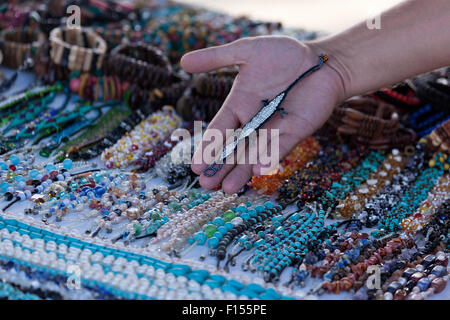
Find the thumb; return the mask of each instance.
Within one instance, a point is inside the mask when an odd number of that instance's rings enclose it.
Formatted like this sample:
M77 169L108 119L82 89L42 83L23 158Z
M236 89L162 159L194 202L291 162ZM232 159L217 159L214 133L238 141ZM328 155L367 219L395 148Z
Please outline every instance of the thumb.
M247 38L243 38L228 44L194 51L186 54L182 58L180 63L184 70L191 73L208 72L228 66L245 64L251 50L252 40Z

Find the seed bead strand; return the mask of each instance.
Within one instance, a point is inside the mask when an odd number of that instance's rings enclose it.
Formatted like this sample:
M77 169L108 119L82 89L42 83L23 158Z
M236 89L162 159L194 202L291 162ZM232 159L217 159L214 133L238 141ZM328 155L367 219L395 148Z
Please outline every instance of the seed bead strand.
M135 128L123 137L113 146L105 150L101 155L101 159L108 168L117 168L126 167L132 164L144 155L141 153L153 147L160 141L162 141L170 135L174 129L178 127L180 123L180 119L174 112L172 108L167 108L162 111L158 111L142 122Z

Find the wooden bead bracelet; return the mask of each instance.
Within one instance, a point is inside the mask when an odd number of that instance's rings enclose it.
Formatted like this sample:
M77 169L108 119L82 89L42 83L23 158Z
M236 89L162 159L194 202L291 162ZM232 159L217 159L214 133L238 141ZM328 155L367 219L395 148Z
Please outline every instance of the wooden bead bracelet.
M86 72L101 69L107 48L106 42L98 35L90 29L80 28L81 29L54 28L50 34L50 40L51 48L50 55L54 63L61 66L66 67L70 70L75 71L81 71Z
M202 96L220 99L225 99L228 94L231 90L235 76L237 75L237 69L231 68L227 68L213 73L204 73L194 76L193 82L193 86L198 94Z
M4 59L3 64L8 67L16 69L20 68L27 60L34 57L36 53L45 42L45 38L43 34L36 29L28 28L21 29L5 29L0 32L0 49L2 50Z
M106 65L107 72L118 76L123 80L133 83L139 84L139 86L148 89L156 87L161 87L170 84L172 77L172 70L166 56L158 48L142 43L126 44L114 48L108 58L108 62Z

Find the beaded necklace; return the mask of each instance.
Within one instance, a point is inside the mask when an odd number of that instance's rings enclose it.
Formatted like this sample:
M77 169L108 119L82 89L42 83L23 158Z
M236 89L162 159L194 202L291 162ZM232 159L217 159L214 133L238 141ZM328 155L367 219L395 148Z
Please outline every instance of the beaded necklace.
M257 225L258 223L280 214L282 210L282 208L271 203L271 202L267 202L262 206L256 206L254 210L250 210L248 213L248 219L232 227L228 225L223 229L218 231L222 234L218 236L219 242L217 245L217 251L212 253L216 253L218 264L218 266L221 260L225 259L226 253L226 249L232 242L234 238L235 238L243 232ZM213 248L216 246L212 246Z
M22 92L16 93L1 101L0 102L0 112L7 112L12 108L25 101L29 101L37 97L42 97L47 94L54 91L59 91L63 89L62 85L59 83L51 86L38 86L31 89L25 90Z
M325 191L319 198L318 201L326 208L331 208L333 211L338 202L338 201L343 199L347 193L354 189L359 187L361 183L367 180L369 174L377 170L380 164L385 158L383 153L371 151L368 156L364 158L358 166L342 175L340 182L333 182L330 189Z
M156 237L150 243L155 243L161 240L169 238L169 240L161 245L161 249L167 251L180 250L187 242L188 238L196 232L207 222L212 220L233 207L237 206L241 203L246 201L246 199L241 197L238 198L237 195L226 196L219 192L213 195L206 201L198 206L191 209L185 212L181 212L171 217L168 223L167 223L159 229Z
M342 173L348 171L364 152L362 149L356 150L355 149L348 153L343 152L347 150L342 146L338 147L329 145L319 152L317 158L313 159L287 180L283 182L279 190L279 195L277 199L281 205L285 206L293 202L297 198L299 198L297 205L301 207L308 201L312 201L318 197L322 192L330 187L333 181L337 181L340 177Z
M428 194L427 199L423 201L421 205L413 215L402 220L401 225L403 231L408 234L413 234L425 226L433 217L435 212L445 201L448 197L450 193L450 176L446 174L441 176L434 187Z
M55 157L58 161L62 161L64 158L69 157L73 159L82 159L87 160L100 154L103 150L105 146L112 146L115 141L112 134L117 127L131 115L130 109L122 105L111 109L103 116L103 117L81 134L68 142L56 152ZM120 138L117 133L114 137Z
M275 229L272 237L266 235L266 242L263 246L258 247L254 256L249 263L253 265L258 264L257 269L264 273L264 280L271 281L275 280L285 268L289 266L295 261L302 261L304 255L309 252L309 248L312 248L321 243L328 231L335 232L338 223L327 226L323 225L327 215L322 209L318 212L292 215L279 227Z
M381 232L379 233L375 232L374 235L378 236L386 232L390 232L399 230L401 221L405 218L413 213L420 204L420 202L426 199L428 193L433 187L438 178L443 174L443 169L442 165L439 161L435 166L426 168L422 171L414 182L401 197L397 205L396 205L387 212L382 220L377 224Z
M323 277L332 281L332 276L338 268L341 268L351 264L352 261L356 261L364 249L370 249L374 242L369 238L368 234L361 234L355 231L341 234L340 234L334 243L330 238L323 242L322 246L324 247L323 252L316 256L316 260L323 255L322 261L320 265L315 265L311 264L316 262L314 258L311 262L305 261L306 265L306 269L310 272L312 277ZM298 278L298 274L294 272L293 277Z
M102 153L101 158L105 163L108 168L119 167L124 167L128 166L138 159L146 149L154 147L157 142L166 138L180 123L180 119L174 112L172 108L166 108L162 111L157 112L141 123L124 137L119 140L115 145L107 149Z
M446 270L448 258L445 257L445 253L440 251L435 255L430 254L415 261L415 266L406 268L389 278L382 287L383 295L384 300L420 300L427 298L436 293L440 293L446 286L448 279Z
M147 216L143 215L141 218L130 223L127 228L126 227L128 235L121 235L121 237L126 236L125 241L132 241L149 236L155 236L158 229L163 225L168 222L171 216L181 211L186 211L195 207L205 202L210 198L210 194L202 194L195 189L187 190L187 195L184 191L181 193L170 193L166 191L170 196L166 199L162 199L152 208L148 212ZM159 190L155 189L151 192L155 193L157 191L156 195L160 194Z
M351 267L351 272L346 276L338 280L332 281L325 281L320 285L318 293L321 294L325 289L329 293L334 293L336 294L342 291L348 291L355 286L359 287L362 286L362 282L357 282L365 272L370 265L377 265L388 259L393 255L395 256L401 253L401 249L407 245L412 248L412 243L403 240L399 238L395 238L391 240L383 247L378 248L371 256Z
M348 218L355 212L359 212L365 203L366 199L369 199L374 196L387 184L391 181L393 176L401 171L404 166L406 158L395 148L386 158L376 171L372 172L366 181L354 190L344 199L340 201L336 208L335 218Z
M410 149L406 152L407 158L403 170L399 173L394 175L391 182L384 187L377 195L367 201L361 211L354 214L353 217L369 228L376 226L383 218L386 213L394 207L401 197L403 193L407 191L409 187L417 178L420 172L424 167L424 152L422 146L418 145L416 149Z
M228 280L219 274L214 275L205 270L199 270L197 266L182 265L176 262L170 263L146 256L133 249L125 250L115 246L106 246L102 243L90 243L79 239L60 229L57 234L49 226L45 229L13 219L6 219L0 218L0 233L2 238L7 237L0 242L0 260L22 264L27 262L41 272L61 275L63 282L68 278L67 267L75 263L81 267L81 284L83 288L89 287L100 293L102 298L109 295L130 299L167 298L182 297L190 299L249 297L245 294L256 294L256 298L282 298L275 290L254 284L248 286L236 280ZM10 239L14 239L22 248L15 249ZM26 247L33 249L33 253L23 249L24 241L28 241ZM56 253L66 258L56 260ZM207 284L205 288L200 284Z

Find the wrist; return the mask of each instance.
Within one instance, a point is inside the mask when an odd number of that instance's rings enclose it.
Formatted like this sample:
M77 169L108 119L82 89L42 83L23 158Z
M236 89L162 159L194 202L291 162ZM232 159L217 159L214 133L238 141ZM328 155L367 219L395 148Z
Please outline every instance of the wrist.
M351 69L347 62L348 53L342 50L341 46L335 44L331 38L328 39L311 41L304 43L317 55L322 53L328 55L328 60L322 71L327 74L335 89L338 104L353 96L352 87L351 85L353 77L351 73Z

